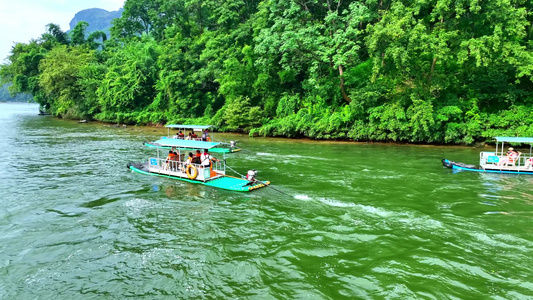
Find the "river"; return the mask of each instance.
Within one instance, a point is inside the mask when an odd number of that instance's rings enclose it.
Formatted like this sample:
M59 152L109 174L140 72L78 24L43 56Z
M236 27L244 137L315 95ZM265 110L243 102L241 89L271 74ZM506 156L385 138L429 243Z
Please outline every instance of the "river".
M241 193L130 172L126 167L127 162L145 160L154 151L141 143L166 134L165 129L144 127L112 127L97 123L86 124L37 115L37 105L0 103L0 299L121 299L126 297L156 299L412 299L525 299L533 297L533 207L532 176L454 172L441 166L441 158L476 164L480 149L455 146L428 146L316 141L249 137L245 135L215 133L218 140L237 140L244 151L228 155L227 164L243 173L252 168L259 170L259 179L272 181L273 187Z

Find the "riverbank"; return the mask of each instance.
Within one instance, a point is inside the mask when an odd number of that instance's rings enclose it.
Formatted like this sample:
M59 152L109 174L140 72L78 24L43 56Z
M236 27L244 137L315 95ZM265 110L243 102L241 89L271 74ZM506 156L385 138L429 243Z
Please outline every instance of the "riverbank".
M257 134L251 136L257 138L286 139L310 143L314 143L318 142L323 143L364 143L383 145L415 145L423 147L469 147L479 149L484 149L493 148L495 144L494 142L479 142L471 145L451 143L447 144L437 143L418 143L408 142L386 141L359 141L347 139L334 138L330 139L309 138L304 136L299 138L280 136L264 136ZM129 130L136 130L142 133L156 132L162 136L167 136L167 129L161 124L137 125L103 122L95 120L82 122L89 126L101 126L113 128L126 128ZM243 133L227 131L214 131L216 135L220 134L235 135L235 138L244 139L244 136L249 136L249 133ZM80 120L53 117L68 122L80 122ZM229 141L232 139L229 135L224 141ZM37 105L35 104L27 104L30 105Z
M369 141L357 141L346 139L314 139L306 137L297 138L278 136L263 136L257 135L251 136L246 133L242 133L226 131L217 131L213 130L215 141L217 136L222 136L224 141L249 139L250 138L277 140L284 141L284 140L308 144L318 143L327 144L372 144L385 146L389 145L402 146L400 145L411 146L413 145L421 147L445 147L449 148L458 147L463 147L481 149L493 147L493 145L485 143L478 143L475 145L462 145L458 144L420 143L398 142L390 141L391 142ZM127 130L136 131L143 134L149 134L156 133L161 136L167 136L168 129L161 124L139 125L118 124L96 121L85 122L84 124L88 126L100 126L112 128L116 128L120 130L126 129ZM77 122L79 121L57 118L66 121L73 122Z

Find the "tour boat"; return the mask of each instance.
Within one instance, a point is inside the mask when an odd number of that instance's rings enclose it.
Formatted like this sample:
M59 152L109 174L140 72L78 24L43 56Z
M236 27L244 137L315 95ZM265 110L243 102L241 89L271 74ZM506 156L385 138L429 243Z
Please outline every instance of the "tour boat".
M204 131L210 129L213 125L190 125L174 124L164 125L168 128L168 133L167 137L160 137L163 139L172 139L189 140L205 142L214 142L214 139L212 137L208 136L205 141L201 138ZM241 148L237 147L235 141L230 141L230 143L224 143L220 142L219 145L209 150L214 153L232 153L237 152L241 150ZM181 131L183 131L184 136L182 138L176 134L171 136L170 131L171 129ZM189 139L186 133L187 130L193 133L198 132L197 137ZM145 144L150 147L154 147L150 144Z
M253 170L248 171L246 178L239 178L227 175L226 174L225 151L223 160L212 162L210 167L206 167L196 163L187 163L188 153L199 149L202 154L206 150L210 151L221 144L217 142L209 142L166 138L151 142L145 142L145 144L149 144L157 149L157 156L149 158L146 162L134 163L128 163L127 167L136 172L143 174L163 177L191 182L233 191L241 191L245 192L268 186L270 181L263 182L256 179L257 171ZM166 150L173 149L170 151L177 151L177 155L175 160L167 160ZM159 156L162 150L164 157Z
M444 166L456 170L461 170L481 172L498 173L525 174L533 175L533 157L532 152L533 142L533 138L529 137L496 137L496 148L494 152L481 152L479 165L473 165L456 162L445 159L441 160ZM512 156L508 156L505 151L505 143L524 144L530 144L530 150L528 155L520 152Z

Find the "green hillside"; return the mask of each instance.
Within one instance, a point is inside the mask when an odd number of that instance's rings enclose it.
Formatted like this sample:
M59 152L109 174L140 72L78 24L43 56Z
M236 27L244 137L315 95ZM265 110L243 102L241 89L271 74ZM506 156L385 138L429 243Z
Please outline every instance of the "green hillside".
M500 0L445 2L434 0L415 1L291 0L209 1L193 0L126 0L121 17L115 20L108 41L95 33L88 35L87 23L79 22L67 36L57 25L50 24L40 39L14 46L8 63L0 68L0 74L5 82L12 82L15 91L33 93L37 102L57 116L134 124L191 122L217 125L219 130L247 132L258 135L373 141L394 141L424 143L470 143L492 140L492 136L533 136L533 2L520 0L506 1Z

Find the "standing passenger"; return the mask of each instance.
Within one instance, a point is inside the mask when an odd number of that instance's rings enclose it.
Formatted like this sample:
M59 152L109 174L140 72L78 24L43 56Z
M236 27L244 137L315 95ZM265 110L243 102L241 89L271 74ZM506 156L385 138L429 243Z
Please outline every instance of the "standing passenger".
M201 165L205 168L210 167L213 160L214 161L221 161L213 157L209 154L207 149L204 149L204 152L201 157Z
M205 129L204 134L203 132L201 139L202 137L202 141L211 141L210 136L209 138L209 133L208 129Z

